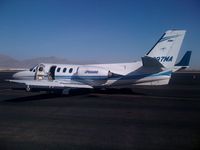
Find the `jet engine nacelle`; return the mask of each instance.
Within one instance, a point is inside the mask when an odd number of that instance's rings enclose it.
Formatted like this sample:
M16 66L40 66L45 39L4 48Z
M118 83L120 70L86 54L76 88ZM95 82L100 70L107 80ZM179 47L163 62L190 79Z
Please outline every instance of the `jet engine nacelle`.
M106 83L106 80L107 82L109 76L111 75L110 71L106 70L105 68L92 66L83 66L79 67L77 71L77 75L80 81L90 85L93 86L100 86L105 83Z

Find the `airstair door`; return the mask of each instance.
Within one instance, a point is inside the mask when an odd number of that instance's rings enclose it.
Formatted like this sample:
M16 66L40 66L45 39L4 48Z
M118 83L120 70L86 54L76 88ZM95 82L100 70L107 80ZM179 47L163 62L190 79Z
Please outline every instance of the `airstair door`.
M50 71L49 69L49 74L48 79L51 81L55 80L55 71L57 66L51 66Z

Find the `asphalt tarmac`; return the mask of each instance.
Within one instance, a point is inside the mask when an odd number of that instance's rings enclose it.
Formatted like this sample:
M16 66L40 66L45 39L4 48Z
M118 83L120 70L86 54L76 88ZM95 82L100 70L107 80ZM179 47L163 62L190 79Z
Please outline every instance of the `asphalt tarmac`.
M11 83L5 82L4 79L9 79L13 74L4 72L0 74L0 150L21 149L19 150L58 149L76 150L78 149L85 150L92 149L96 150L105 149L136 150L151 149L155 150L190 149L200 150L200 73L184 73L174 74L169 86L149 87L135 87L134 92L125 89L121 90L98 91L92 92L75 92L70 95L51 95L43 93L28 93L24 91L11 89L17 85Z

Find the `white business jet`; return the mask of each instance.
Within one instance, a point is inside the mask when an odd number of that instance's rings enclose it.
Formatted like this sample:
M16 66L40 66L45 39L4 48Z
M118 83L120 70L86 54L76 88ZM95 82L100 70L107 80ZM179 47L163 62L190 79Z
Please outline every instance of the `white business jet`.
M185 30L167 30L158 41L147 54L143 57L141 61L126 63L99 64L80 65L64 64L53 64L41 63L37 65L29 70L19 72L13 75L14 80L8 80L11 82L21 83L26 85L26 90L31 91L32 89L47 90L47 91L60 89L61 91L80 88L86 88L90 89L101 88L105 89L108 88L131 88L136 85L164 85L168 84L171 76L172 72L188 67L191 54L190 50L187 52L179 63L175 64L181 47L184 36L186 32Z

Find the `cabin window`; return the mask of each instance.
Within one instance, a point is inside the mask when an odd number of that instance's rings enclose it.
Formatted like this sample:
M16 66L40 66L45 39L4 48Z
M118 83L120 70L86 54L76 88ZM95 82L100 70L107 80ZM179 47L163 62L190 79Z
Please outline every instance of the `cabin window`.
M43 71L43 67L39 67L39 71L42 72Z
M69 71L69 73L72 73L73 69L74 68L70 68Z
M35 69L33 69L33 72L35 72Z
M63 73L65 73L67 69L68 68L64 68L63 71Z
M60 71L61 68L59 68L61 67L57 68L57 72L61 72Z

